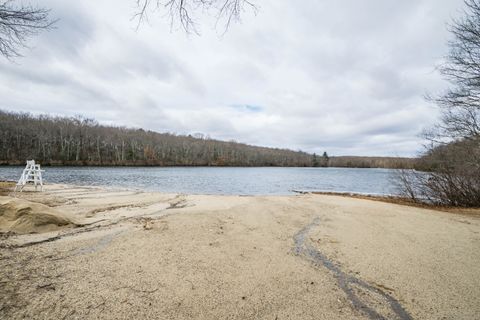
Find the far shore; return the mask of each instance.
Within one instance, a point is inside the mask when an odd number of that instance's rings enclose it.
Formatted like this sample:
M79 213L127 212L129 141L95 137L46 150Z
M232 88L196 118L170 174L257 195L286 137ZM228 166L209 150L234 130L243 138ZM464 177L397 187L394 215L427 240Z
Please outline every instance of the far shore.
M53 160L47 161L39 161L44 167L157 167L161 168L176 167L194 167L243 168L280 168L284 167L289 168L347 168L370 169L413 169L420 158L406 157L366 156L331 156L327 165L314 165L309 163L305 165L266 164L262 165L250 165L247 163L232 163L228 164L216 163L187 164L183 163L164 162L153 160L138 160L114 161L106 162L82 160L76 161ZM25 166L25 160L0 160L0 166Z
M12 194L13 182L2 182L0 186L0 311L4 318L101 319L138 318L173 319L385 319L476 319L480 313L480 209L461 211L450 208L416 207L397 199L359 195L309 193L283 196L243 196L189 195L70 185L45 185L45 192L26 192Z

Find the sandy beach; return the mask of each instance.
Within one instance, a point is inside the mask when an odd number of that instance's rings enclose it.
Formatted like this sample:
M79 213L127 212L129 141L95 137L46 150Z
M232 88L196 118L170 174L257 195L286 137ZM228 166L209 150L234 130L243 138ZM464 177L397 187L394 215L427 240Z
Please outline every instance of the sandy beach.
M15 198L6 190L0 197L0 318L5 319L356 319L480 319L480 220L478 211L458 214L376 201L336 196L307 194L287 196L223 196L185 195L48 184L43 193L24 192Z

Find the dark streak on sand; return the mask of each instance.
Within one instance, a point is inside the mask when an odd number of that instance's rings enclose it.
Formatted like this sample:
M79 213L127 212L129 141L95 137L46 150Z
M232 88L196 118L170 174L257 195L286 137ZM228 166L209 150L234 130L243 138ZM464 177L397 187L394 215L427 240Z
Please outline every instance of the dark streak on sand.
M373 305L368 305L366 301L361 299L373 295L380 296L375 299L375 304L382 306L382 309L389 308L398 319L405 320L411 320L412 318L396 299L379 289L369 284L362 280L348 274L342 271L339 266L330 260L313 246L306 242L306 238L311 229L320 223L320 218L316 217L314 221L294 235L294 244L295 242L294 253L297 255L302 255L318 266L322 265L332 272L337 281L339 287L344 291L354 308L365 314L371 319L387 319L392 318L383 316ZM366 295L359 296L355 291L354 287L363 291Z
M121 230L116 232L108 234L104 236L93 245L88 247L78 249L73 253L74 257L76 255L90 254L102 250L108 246L116 237L125 232L125 230Z

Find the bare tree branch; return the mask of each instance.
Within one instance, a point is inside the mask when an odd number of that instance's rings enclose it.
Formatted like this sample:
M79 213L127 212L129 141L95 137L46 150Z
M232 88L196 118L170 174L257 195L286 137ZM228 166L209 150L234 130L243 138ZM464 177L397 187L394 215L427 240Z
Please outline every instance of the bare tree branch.
M442 205L463 206L480 206L480 0L465 0L466 9L462 18L453 21L449 29L453 35L453 40L448 43L450 50L445 62L440 68L441 73L451 84L449 89L439 97L426 97L441 107L441 117L439 123L424 133L430 143L420 162L419 169L427 172L401 171L396 180L399 187L403 194L415 200L424 200Z
M199 33L194 15L199 11L203 13L213 13L217 20L216 27L220 24L224 26L224 31L227 31L232 22L239 21L241 14L247 7L256 12L257 8L256 5L248 0L136 0L136 4L138 9L133 18L138 21L137 29L144 21L148 20L148 16L149 10L158 10L166 12L170 20L171 29L179 26L187 33Z
M32 6L19 5L15 5L13 0L3 1L0 0L0 54L9 59L21 56L20 49L26 47L26 42L30 37L39 33L40 31L51 28L55 21L49 20L49 10L41 8L36 8Z
M454 37L449 43L450 51L445 63L440 67L440 71L445 78L451 82L451 87L442 95L431 99L441 107L442 113L441 121L437 126L437 131L440 136L447 137L454 139L469 139L480 135L480 0L465 0L466 9L462 18L453 21L449 28Z

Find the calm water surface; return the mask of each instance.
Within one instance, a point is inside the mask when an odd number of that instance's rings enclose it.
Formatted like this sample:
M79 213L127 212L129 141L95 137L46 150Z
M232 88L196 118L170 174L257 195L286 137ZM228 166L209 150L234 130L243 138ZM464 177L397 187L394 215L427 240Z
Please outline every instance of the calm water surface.
M44 179L45 183L57 183L81 185L117 187L174 193L205 194L267 195L275 194L284 195L293 193L292 190L349 192L369 194L395 194L395 190L390 181L391 176L396 170L386 169L323 168L235 168L201 167L170 167L166 168L152 167L45 167ZM18 180L24 167L0 167L0 180Z

